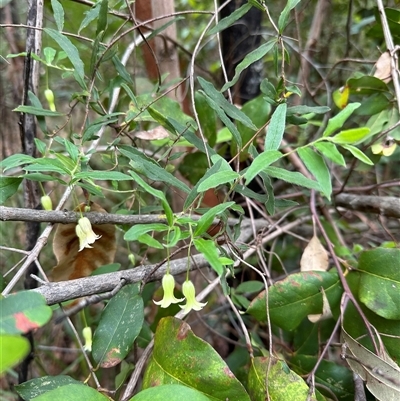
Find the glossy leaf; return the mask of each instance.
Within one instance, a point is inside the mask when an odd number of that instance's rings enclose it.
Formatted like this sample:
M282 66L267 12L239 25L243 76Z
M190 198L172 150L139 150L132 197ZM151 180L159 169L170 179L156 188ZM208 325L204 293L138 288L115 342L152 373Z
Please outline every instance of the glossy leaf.
M355 110L359 107L360 107L361 103L350 103L342 110L335 116L330 119L329 120L326 128L323 134L323 138L329 136L342 127L345 122Z
M366 251L360 254L358 269L361 273L360 280L359 295L360 299L370 310L387 319L400 320L400 310L399 306L400 298L400 271L399 267L400 259L400 249L393 249L378 248Z
M0 375L7 370L15 366L21 362L26 356L30 350L30 345L28 340L24 337L16 335L0 334Z
M321 385L317 387L321 393L328 397L333 393L323 390L328 389L335 394L338 399L342 401L354 401L355 397L354 392L354 386L352 372L346 367L334 362L323 359L319 364L318 368L315 374L315 382ZM314 368L317 362L317 357L310 355L305 355L299 354L290 359L290 365L295 372L304 377L310 373Z
M55 389L61 387L74 384L78 385L82 385L81 382L76 380L69 376L63 375L59 375L57 376L45 376L38 378L33 379L25 382L14 387L19 396L25 400L28 401L45 393Z
M308 147L298 148L297 152L303 162L309 171L316 179L319 184L321 191L328 200L330 200L332 191L332 186L330 174L328 169L325 163L323 158L318 154Z
M350 92L348 87L347 85L334 91L332 95L334 102L339 109L342 109L347 106Z
M217 273L220 277L224 272L224 267L221 262L219 256L219 252L213 240L209 240L201 238L192 240L198 252L202 253L205 258L210 264L211 266Z
M17 177L2 177L4 176L0 177L0 204L2 204L9 198L17 192L23 178Z
M343 156L334 144L330 142L324 142L326 141L322 142L318 142L314 145L317 150L325 157L329 159L335 163L340 165L344 167L346 166L346 163Z
M265 144L264 151L273 150L278 150L279 147L283 138L285 127L286 116L287 104L283 103L278 106L274 112L269 123L265 140Z
M369 75L365 75L358 78L350 78L347 82L349 89L351 94L364 95L373 94L379 91L385 92L389 92L389 89L385 82L378 78Z
M328 272L308 272L292 274L282 281L279 281L269 288L268 292L270 321L285 330L292 330L296 328L307 315L321 313L323 306L321 288L323 288L331 306L338 303L342 294L342 289L337 274ZM260 321L266 321L267 317L265 298L265 292L261 292L253 301L247 311L251 315Z
M290 369L286 363L274 357L257 357L252 360L248 378L248 388L252 401L265 401L267 392L266 383L268 383L268 394L270 400L279 401L293 401L306 400L310 389L301 377ZM313 401L318 400L313 395L308 400Z
M139 283L127 285L122 288L108 303L102 313L99 324L94 334L93 343L92 355L97 364L104 368L110 368L120 363L128 354L135 340L142 328L144 316L143 301L139 293Z
M202 401L212 401L211 399L199 391L182 385L176 384L170 384L168 385L162 385L154 387L149 388L140 392L130 399L130 401L152 401L179 400Z
M0 299L0 308L1 312L0 319L0 334L15 334L26 333L42 326L48 322L52 315L52 309L46 305L46 300L41 294L29 291L22 291L7 296Z
M195 336L187 323L175 318L169 317L160 320L156 332L153 353L149 361L143 380L143 390L156 385L175 384L181 384L201 392L214 401L220 400L241 401L251 401L243 386L236 378L222 359L212 347L203 340Z
M239 174L233 171L228 172L226 171L220 171L209 177L200 183L197 189L198 192L202 192L207 191L207 190L212 188L216 188L221 185L231 182L238 179L240 176Z
M296 185L297 185L312 189L320 190L320 186L316 181L306 178L303 174L296 172L289 171L285 169L277 167L270 166L263 170L270 176Z
M364 163L368 165L374 165L374 163L370 160L368 156L367 156L360 150L354 146L350 145L344 145L346 144L340 146L350 151L354 157L355 157Z

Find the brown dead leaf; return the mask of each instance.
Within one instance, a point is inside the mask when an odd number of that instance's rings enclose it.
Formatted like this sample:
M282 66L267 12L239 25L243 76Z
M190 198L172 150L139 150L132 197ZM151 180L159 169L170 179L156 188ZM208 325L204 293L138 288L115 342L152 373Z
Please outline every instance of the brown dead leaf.
M390 82L392 78L391 73L391 57L388 51L381 54L375 65L376 69L374 76L375 77L382 80L382 81L386 83Z
M314 235L305 249L302 255L300 263L301 272L310 271L327 271L329 266L328 254L327 252L316 235Z
M103 265L112 263L116 254L115 226L111 224L93 225L93 231L101 237L92 244L93 248L85 248L79 252L79 240L75 231L76 223L71 224L59 224L55 233L53 241L53 251L56 257L58 264L53 268L50 279L53 281L61 281L75 279L89 276L94 270ZM93 202L90 202L90 212L107 213L101 206ZM84 211L86 203L81 203L74 211Z
M321 289L323 300L323 309L322 314L312 314L308 315L308 318L310 322L314 323L331 318L333 316L332 313L325 291L323 287L321 287Z
M147 131L142 131L134 132L135 137L144 140L155 140L167 138L169 137L169 134L167 130L161 126L159 126Z

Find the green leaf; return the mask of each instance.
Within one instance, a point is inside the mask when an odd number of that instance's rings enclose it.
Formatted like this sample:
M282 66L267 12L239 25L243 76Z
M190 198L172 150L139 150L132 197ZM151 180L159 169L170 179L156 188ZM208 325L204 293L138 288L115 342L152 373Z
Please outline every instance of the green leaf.
M224 273L225 269L221 262L219 258L219 252L214 241L215 240L207 240L202 238L198 238L193 240L194 245L199 252L202 253L205 258L210 264L211 266L217 273L220 277Z
M168 385L159 385L155 387L151 387L145 390L141 391L132 398L131 397L130 401L152 401L179 400L202 401L211 401L211 399L206 396L202 393L196 390L182 385L176 384L170 384Z
M315 373L315 382L321 385L317 387L321 393L328 397L333 393L340 401L354 401L355 397L354 390L354 385L352 373L349 369L335 362L322 359L319 363L317 371ZM305 355L299 354L290 359L290 365L297 373L303 377L307 376L312 371L316 365L318 358L312 355ZM329 389L332 393L326 390L324 389Z
M222 167L222 160L220 160L215 164L209 169L208 169L204 175L199 181L193 188L187 197L184 204L184 209L187 209L194 201L198 195L198 188L200 184L210 177L211 177L218 172L222 170L221 165Z
M257 130L257 128L252 122L249 117L248 117L239 109L228 101L225 98L211 83L200 77L197 78L204 91L207 95L217 103L219 107L220 107L225 111L227 115L236 120L242 122L246 126L254 130Z
M5 201L17 192L18 188L22 181L22 178L18 177L2 177L4 176L0 177L0 204L4 204Z
M279 281L269 288L268 292L270 321L285 330L291 331L295 329L307 315L322 313L323 300L322 299L321 288L324 288L325 294L329 301L331 308L339 303L343 291L337 273L325 272L317 272L312 272L297 273L289 275L286 279ZM265 291L262 291L252 302L247 312L258 320L263 321L267 321L267 315L265 297Z
M351 78L347 80L347 85L349 88L351 94L358 95L365 95L374 94L379 91L382 92L389 92L389 88L388 88L387 84L380 79L369 75L365 75L358 78Z
M198 236L202 234L207 231L216 216L222 213L227 209L236 203L234 202L227 202L217 205L210 209L198 220L196 229L195 230L193 235Z
M289 15L291 10L296 7L296 5L302 0L288 0L288 1L284 9L281 13L279 18L278 23L279 34L282 34L288 23Z
M52 10L53 8L53 14L58 30L58 31L62 32L64 25L64 12L63 8L61 4L58 0L51 0Z
M37 399L35 398L45 393L60 387L69 385L71 384L82 385L82 383L68 376L64 375L60 375L56 376L45 376L27 381L14 387L19 396L25 400Z
M313 174L319 184L321 191L328 200L331 200L332 186L331 179L329 171L322 157L318 154L308 147L305 147L297 149L299 156L311 174Z
M34 157L22 154L15 154L8 157L1 162L1 166L4 172L12 168L19 167L22 165L34 162L36 159Z
M285 169L277 167L269 166L264 171L271 177L277 178L290 183L312 189L320 190L320 186L319 186L318 182L312 180L307 178L301 173L289 171Z
M271 105L265 101L262 95L260 95L244 104L241 110L250 118L257 127L261 127L265 125L269 118L271 111ZM241 137L243 146L241 150L240 162L248 159L248 149L251 144L251 140L257 132L243 125L242 123L238 122L237 127ZM231 146L231 153L232 157L236 155L239 149L235 141L233 139Z
M340 145L347 144L355 144L361 142L369 135L370 131L371 130L367 127L362 127L358 128L352 129L342 131L333 137L330 138L333 143L340 144Z
M400 257L400 249L393 249L378 248L366 251L360 254L358 269L362 273L360 277L359 296L361 301L370 309L377 314L387 319L400 320L400 310L399 306L400 296L400 271L399 267Z
M100 2L98 2L88 11L84 11L85 16L78 30L78 34L80 34L81 30L88 26L90 23L98 18L100 10L100 6L101 6Z
M247 3L248 4L245 3L228 16L220 20L217 25L214 26L208 33L209 35L213 35L229 27L230 26L244 15L250 10L252 6L251 5Z
M142 328L144 316L143 301L139 293L140 283L125 285L108 303L101 315L99 324L94 334L92 355L97 364L104 368L110 368L120 363L128 354L135 340Z
M139 175L132 171L128 171L132 176L137 184L141 186L146 192L161 200L162 205L165 212L168 223L171 227L173 224L173 213L164 193L152 187L143 180Z
M162 232L167 231L169 227L165 224L159 223L152 223L150 224L136 224L134 225L126 232L124 236L124 240L129 241L135 241L142 235L151 231Z
M157 240L149 235L149 234L146 233L141 235L137 238L137 241L148 246L148 247L158 249L164 249L164 246Z
M54 389L44 393L35 398L35 401L52 401L57 400L70 401L77 400L100 401L109 401L109 398L92 388L86 385L79 383L81 384L71 384Z
M216 188L220 185L230 182L231 182L239 178L240 176L239 174L233 171L220 171L207 178L202 182L199 185L197 189L198 192L204 192L211 188Z
M13 111L18 112L30 114L38 116L46 116L50 117L63 116L66 114L58 112L45 109L32 106L18 106L18 107L13 110Z
M221 90L223 92L237 83L240 77L240 74L252 64L264 57L276 44L276 39L273 39L263 44L256 49L247 54L241 62L236 66L235 70L235 74L231 81L225 83Z
M7 370L15 366L21 362L26 356L30 350L30 345L28 340L24 337L16 335L10 335L0 334L0 375L4 373Z
M360 150L354 146L350 145L340 145L344 148L350 151L354 157L355 157L364 163L368 165L374 165L374 163L370 160L368 156L367 156Z
M0 308L1 312L0 321L0 334L15 334L26 333L42 326L50 320L52 313L52 309L46 305L46 300L41 294L29 291L22 291L7 296L0 299Z
M208 343L195 336L187 323L176 318L168 317L160 320L155 335L153 353L149 361L143 380L143 389L153 387L155 382L159 385L170 384L182 384L192 389L199 391L209 398L214 401L224 401L228 399L233 401L250 401L248 394L241 383L236 378L222 359Z
M282 153L276 150L266 150L257 156L253 161L242 177L246 180L245 185L248 185L252 181L254 177L262 171L271 164L278 160L283 156Z
M315 106L300 105L296 106L289 107L288 106L286 116L291 116L295 114L300 114L300 115L312 113L315 114L324 114L331 110L330 109L330 108L326 106Z
M184 183L173 175L160 166L160 165L150 158L146 156L141 152L136 149L132 148L128 149L128 147L120 146L119 151L124 155L130 159L129 164L136 172L145 176L151 180L165 182L163 183L169 184L177 188L186 193L190 193L190 188Z
M75 69L76 72L83 82L84 78L84 64L81 59L79 55L78 49L72 43L68 38L59 32L50 28L44 28L44 30L52 39L58 43L62 50L64 50Z
M100 7L98 19L96 32L96 36L105 36L104 35L105 31L107 27L108 5L108 0L101 0L100 3ZM101 31L102 32L104 33L101 35Z
M209 104L206 100L204 94L196 90L195 95L195 103L196 109L204 137L206 138L210 146L214 146L216 141L217 124L216 115L214 110Z
M285 128L285 124L287 105L286 103L282 103L277 107L272 116L268 127L266 136L265 140L265 144L264 151L271 150L277 150L281 143L283 136Z
M340 165L344 167L346 167L346 163L342 155L334 144L329 142L318 142L314 144L315 147L321 154L335 163Z
M128 180L132 180L134 179L130 176L126 174L116 171L86 171L82 172L79 172L74 175L74 179L81 179L104 180L112 180L119 181Z
M304 400L317 401L315 397L308 398L309 389L304 380L287 366L286 362L274 357L265 356L267 357L255 357L251 364L248 379L247 387L252 401L265 401L266 397L266 383L268 383L268 392L270 400L279 401L297 401Z
M329 120L326 128L323 134L323 138L329 136L342 127L344 123L357 108L360 107L361 103L350 103L342 110L335 116L330 119Z

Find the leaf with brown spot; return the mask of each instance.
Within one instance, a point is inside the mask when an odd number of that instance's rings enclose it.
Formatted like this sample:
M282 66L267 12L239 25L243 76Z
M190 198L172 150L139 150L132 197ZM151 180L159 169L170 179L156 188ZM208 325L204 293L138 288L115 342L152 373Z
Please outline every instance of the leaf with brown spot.
M58 264L53 268L51 276L51 281L62 281L80 278L88 276L100 266L109 264L113 262L116 253L115 226L111 224L93 225L93 231L101 237L92 244L92 248L85 248L79 252L79 240L75 231L76 223L71 224L59 224L53 239L53 251L56 257ZM90 212L107 213L101 206L91 201L90 206ZM84 211L87 203L81 203L74 211Z

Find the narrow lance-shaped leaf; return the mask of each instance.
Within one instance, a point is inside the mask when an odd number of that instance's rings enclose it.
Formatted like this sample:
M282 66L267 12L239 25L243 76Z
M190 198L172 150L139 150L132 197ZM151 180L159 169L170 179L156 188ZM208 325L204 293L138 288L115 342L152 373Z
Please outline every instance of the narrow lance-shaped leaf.
M360 107L361 103L350 103L341 111L335 116L330 119L329 120L326 128L323 134L323 137L329 136L342 127L344 123L357 108Z
M65 52L73 65L77 74L83 81L84 77L84 65L79 55L79 53L75 45L73 45L71 41L65 36L59 32L53 29L49 28L44 28L44 31L56 41L59 45Z
M226 83L221 90L222 92L226 90L236 84L239 79L241 73L248 67L255 62L259 60L265 56L273 47L276 43L276 40L270 40L253 51L247 54L243 60L239 63L235 69L235 74L232 80Z
M243 176L246 180L245 185L248 185L257 174L258 174L271 164L278 160L283 156L282 153L276 150L266 150L255 158Z
M198 220L196 230L195 228L194 236L200 235L206 231L209 227L213 221L215 217L216 216L222 213L227 209L236 203L234 202L226 202L228 203L223 203L216 206L207 211L202 217Z
M345 167L346 163L342 155L337 148L333 143L327 142L323 141L325 142L318 142L314 144L315 148L327 158L334 162L335 163Z
M229 27L230 26L248 12L251 8L251 4L247 3L248 4L245 3L228 16L220 20L217 25L212 28L207 34L211 35L215 34Z
M54 18L58 29L58 31L62 32L64 25L64 12L63 8L61 4L58 0L51 0L51 3L53 11Z
M282 34L283 31L286 27L288 22L290 11L302 0L288 0L288 1L284 9L280 15L278 22L279 33Z
M328 169L322 157L308 147L303 148L298 148L297 151L301 159L304 163L309 171L314 175L320 186L322 193L330 200L331 195L332 191L332 186L330 174Z
M356 147L351 145L340 145L344 148L350 151L354 157L355 157L364 163L370 165L374 165L374 163L370 160L368 156L366 155L360 150Z
M265 151L270 150L277 150L281 143L283 137L285 126L286 115L287 105L286 103L282 103L277 107L272 116L268 127L266 136L265 141Z
M38 116L44 116L51 117L64 116L65 114L58 112L45 109L32 106L25 106L21 105L14 109L13 111L18 112L30 114Z
M316 181L306 178L303 174L296 172L289 171L282 168L270 166L265 169L265 171L269 176L297 185L312 189L320 190L320 186Z
M342 131L340 132L336 135L331 138L330 138L333 143L340 144L355 144L360 142L368 136L370 132L370 128L366 127L359 127L361 128L356 128Z
M225 183L231 182L239 178L240 176L239 174L233 171L227 172L229 171L221 171L211 176L202 182L198 187L198 192L203 192L207 190L212 188L216 188L220 185L227 184Z

